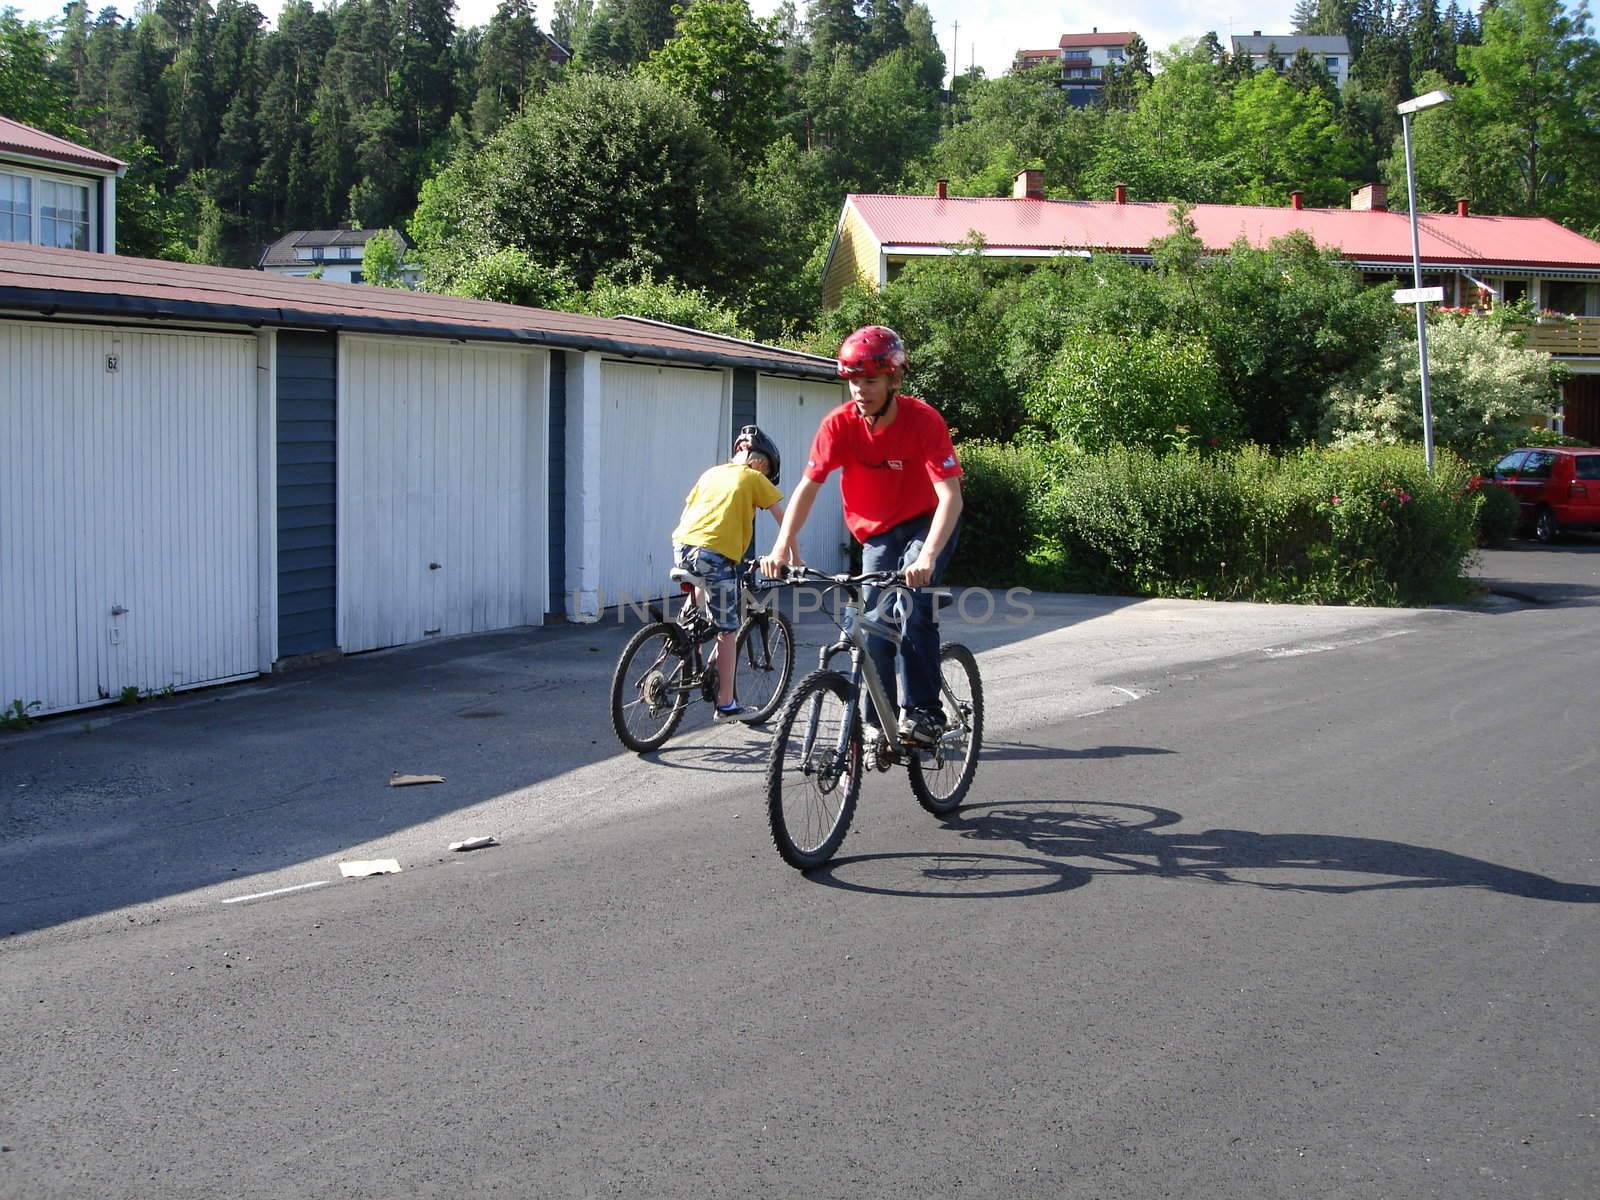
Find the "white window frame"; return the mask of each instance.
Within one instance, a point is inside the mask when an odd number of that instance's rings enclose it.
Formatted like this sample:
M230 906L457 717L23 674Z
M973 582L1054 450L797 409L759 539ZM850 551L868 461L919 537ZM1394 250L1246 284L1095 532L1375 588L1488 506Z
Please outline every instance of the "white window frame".
M86 192L87 252L98 252L102 249L100 221L101 183L99 179L43 171L20 163L0 160L0 174L24 178L30 182L30 217L29 244L43 246L40 184L64 185L81 188Z

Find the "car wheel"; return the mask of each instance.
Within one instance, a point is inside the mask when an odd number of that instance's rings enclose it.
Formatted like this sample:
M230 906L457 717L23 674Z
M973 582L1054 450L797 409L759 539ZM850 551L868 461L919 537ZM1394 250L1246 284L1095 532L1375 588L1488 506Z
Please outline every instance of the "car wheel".
M1549 544L1555 541L1559 534L1559 529L1552 511L1548 508L1540 508L1535 519L1534 530L1535 537L1542 543Z

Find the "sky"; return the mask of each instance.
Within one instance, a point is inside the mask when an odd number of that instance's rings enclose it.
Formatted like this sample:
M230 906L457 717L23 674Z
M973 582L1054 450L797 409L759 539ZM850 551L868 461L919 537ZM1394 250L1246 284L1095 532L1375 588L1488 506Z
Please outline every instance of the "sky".
M1249 34L1256 28L1268 33L1289 33L1293 0L1261 0L1251 5L1232 0L1203 0L1181 4L1173 0L1099 0L1095 3L1047 8L1025 0L926 0L934 17L935 30L948 60L963 70L975 62L992 78L1008 69L1016 50L1052 47L1063 32L1138 31L1154 50L1163 50L1179 39L1194 38L1214 29L1226 45L1229 34ZM457 0L457 23L463 25L486 24L498 0ZM17 6L26 19L43 19L60 13L62 0L0 0ZM111 1L128 16L135 7L134 0L91 0L91 11ZM540 23L547 26L554 0L535 0ZM757 15L767 15L777 7L778 0L750 0ZM255 0L270 20L275 16L281 0ZM796 7L804 11L804 0L797 0Z

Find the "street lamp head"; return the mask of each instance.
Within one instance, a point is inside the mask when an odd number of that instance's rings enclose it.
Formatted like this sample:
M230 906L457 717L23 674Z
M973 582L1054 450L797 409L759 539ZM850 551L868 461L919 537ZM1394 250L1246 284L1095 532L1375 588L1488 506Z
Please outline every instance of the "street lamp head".
M1409 115L1450 102L1454 98L1447 90L1437 90L1403 102L1397 106L1397 112L1401 115Z

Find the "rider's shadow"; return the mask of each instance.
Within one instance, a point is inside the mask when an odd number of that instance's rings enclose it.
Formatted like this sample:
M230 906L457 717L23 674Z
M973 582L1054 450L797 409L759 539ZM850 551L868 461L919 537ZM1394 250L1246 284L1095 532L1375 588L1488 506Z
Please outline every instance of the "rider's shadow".
M1600 903L1600 886L1566 883L1538 874L1447 851L1388 840L1325 834L1267 833L1233 829L1211 829L1195 833L1157 832L1183 819L1171 810L1128 804L1018 801L969 806L946 818L945 828L970 841L1009 844L1057 860L1067 860L1095 875L1148 875L1277 890L1336 895L1385 890L1452 887L1479 888L1517 897L1572 903ZM1383 877L1353 879L1347 882L1286 878L1262 881L1235 872L1272 871Z

